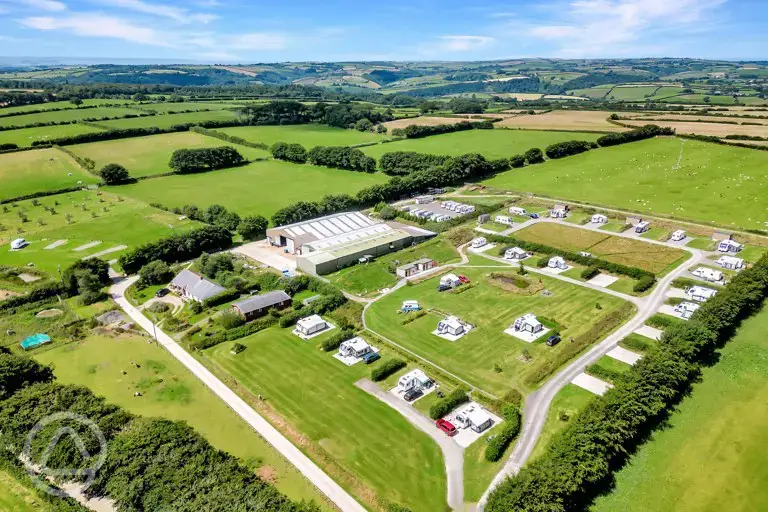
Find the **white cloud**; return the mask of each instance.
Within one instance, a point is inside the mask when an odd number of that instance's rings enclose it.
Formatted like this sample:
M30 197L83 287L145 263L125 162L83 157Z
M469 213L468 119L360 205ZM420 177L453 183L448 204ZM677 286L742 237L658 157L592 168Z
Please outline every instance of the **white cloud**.
M440 41L439 47L443 50L454 52L460 52L473 50L482 47L486 46L494 41L494 38L485 36L469 35L448 35L439 37Z
M250 50L277 50L284 49L287 45L288 41L286 36L280 34L263 32L261 33L249 33L236 36L230 39L225 43L225 47L229 47L237 49Z
M150 28L137 25L115 17L98 14L91 14L85 13L55 18L51 17L29 17L21 20L22 25L32 28L47 31L63 31L86 37L114 38L142 44L157 46L173 46L168 42L169 38L167 34L162 35Z
M523 29L524 33L536 39L551 41L559 44L558 56L580 57L614 55L630 52L637 53L638 46L634 43L641 39L651 39L656 46L664 42L664 34L678 35L682 32L697 29L710 11L728 0L574 0L564 10L556 23L521 27L515 25L514 29Z
M187 9L161 4L151 3L140 0L106 0L109 4L126 9L156 16L169 18L181 23L198 22L206 24L218 18L218 16L213 14L197 13L192 13Z
M22 0L22 3L30 7L46 11L54 12L58 12L66 10L67 8L66 4L55 0Z

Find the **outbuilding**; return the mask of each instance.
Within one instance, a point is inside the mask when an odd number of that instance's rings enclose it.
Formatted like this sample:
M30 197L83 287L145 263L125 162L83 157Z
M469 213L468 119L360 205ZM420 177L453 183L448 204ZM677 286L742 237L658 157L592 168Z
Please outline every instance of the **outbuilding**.
M329 327L326 321L322 319L319 315L312 315L299 320L297 321L296 327L296 331L305 336L310 336L328 328Z
M566 261L560 256L554 256L549 259L548 263L548 267L551 268L564 270L568 268Z
M719 258L716 263L722 267L731 270L741 270L744 266L744 260L736 257L724 255Z
M713 282L719 282L723 280L723 276L722 272L717 270L705 267L700 267L690 272L695 276L708 281Z
M454 288L460 285L461 281L457 275L451 273L441 276L440 281L440 285L449 287Z
M608 219L606 215L602 214L594 214L591 219L591 223L600 224L609 222L608 221Z
M465 329L464 325L457 317L453 316L449 316L444 319L439 321L437 327L437 332L440 334L449 334L453 336L458 336L464 333Z
M536 316L532 313L528 313L516 319L511 327L516 331L524 331L529 332L534 334L539 332L544 329L543 325L538 321Z
M681 241L685 239L686 237L686 231L684 230L677 230L672 233L671 237L671 241Z
M504 254L504 259L518 260L522 260L530 256L528 252L523 249L519 247L513 247L506 250Z
M743 248L742 244L730 239L725 240L721 240L718 244L717 250L721 252L729 252L738 253Z
M413 262L397 267L396 272L396 276L403 278L418 274L425 271L433 268L436 266L436 262L430 258L422 258Z
M232 304L232 309L240 315L247 321L249 321L264 315L272 308L283 309L292 306L292 299L287 293L281 290L275 290L239 301Z
M717 294L716 290L704 287L698 286L694 286L686 289L686 295L692 300L698 302L705 302L709 299L713 297Z
M359 358L373 351L372 347L361 337L355 337L341 343L339 347L339 355L343 357L348 357Z
M428 389L432 387L433 382L421 369L415 369L400 377L398 381L398 387L401 391L405 392L413 389L417 391Z

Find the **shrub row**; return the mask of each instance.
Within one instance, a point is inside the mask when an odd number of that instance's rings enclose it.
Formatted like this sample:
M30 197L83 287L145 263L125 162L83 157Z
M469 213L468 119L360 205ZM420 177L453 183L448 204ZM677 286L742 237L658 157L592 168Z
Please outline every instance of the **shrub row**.
M715 296L702 305L687 322L669 327L661 337L658 350L649 353L628 371L602 398L593 400L573 422L556 436L545 454L522 469L515 478L505 480L491 494L486 508L487 512L506 512L516 510L538 510L559 511L583 509L610 484L612 472L621 468L627 456L638 444L651 437L650 433L663 422L671 406L684 397L691 384L699 377L702 365L715 360L714 352L731 337L742 320L760 310L768 293L768 256L763 256L757 264L739 274Z
M581 273L581 278L587 280L591 279L598 275L600 273L598 268L593 266L591 266L583 269Z
M307 155L307 159L311 164L329 167L372 173L376 171L376 160L366 155L361 150L342 146L316 146L309 151Z
M217 306L226 303L239 297L242 292L238 290L232 289L228 289L220 293L203 301L203 307L209 308Z
M107 116L90 118L86 118L78 120L56 121L38 122L21 125L14 125L0 126L0 132L22 129L32 128L53 126L72 125L80 123L83 124L99 121L103 121L134 118L143 117L150 117L154 114L146 113L140 114L129 114L118 116Z
M8 311L24 305L42 301L60 295L67 295L67 291L60 283L45 283L37 286L24 295L14 296L0 302L0 312Z
M87 157L83 157L65 147L54 146L59 150L67 154L74 160L83 168L92 173L94 172L95 168L95 162L91 159Z
M585 371L590 375L610 383L616 383L622 377L622 373L601 366L597 363L595 363L586 367Z
M494 124L487 120L478 122L462 121L455 124L443 124L431 126L417 125L410 125L405 128L397 128L392 130L392 136L403 136L410 139L418 138L447 133L476 129L494 129Z
M270 315L261 318L237 327L234 327L225 331L211 336L193 340L189 342L189 348L193 350L203 350L227 341L231 341L248 336L272 326L277 322L276 318Z
M489 441L484 454L485 459L490 462L497 462L502 458L507 448L519 433L521 425L521 416L518 408L513 406L506 406L504 412L505 423L501 431L494 438Z
M597 144L585 141L573 140L571 141L565 141L549 145L545 151L548 158L553 159L557 159L585 152L597 147Z
M194 258L205 252L216 252L224 249L232 245L232 235L227 229L215 226L206 226L184 233L179 233L152 243L146 244L120 256L119 263L125 272L129 274L136 273L142 267L153 260L160 260L169 263L176 263Z
M307 150L300 144L295 143L276 142L270 149L270 153L272 154L273 158L301 164L306 163L308 156Z
M400 370L406 367L407 363L403 360L398 358L393 358L385 361L371 372L371 379L376 382L381 381Z
M670 136L675 134L675 130L671 128L661 127L657 125L650 124L625 132L607 134L597 139L597 144L602 147L607 147L655 137L655 136L664 135Z
M635 334L631 334L619 342L621 346L629 350L642 353L646 353L656 349L656 344L652 340L648 339L643 336Z
M322 342L321 347L323 351L328 352L338 349L341 343L354 337L355 335L353 330L346 329L340 331L329 338Z
M211 137L217 138L221 140L243 146L266 150L269 149L269 145L258 142L252 142L245 139L218 131L209 129L199 126L193 126L188 130L190 131Z
M659 313L655 314L646 320L646 324L650 326L655 328L664 330L676 324L682 323L686 321L667 315Z
M442 398L432 404L429 410L429 415L431 419L436 420L448 414L458 406L469 401L468 391L465 387L461 386Z
M243 165L248 161L233 147L229 146L220 146L222 147L204 148L197 148L191 149L187 148L174 150L168 166L181 174L207 171L233 167Z
M439 155L420 153L412 151L395 151L382 155L378 163L380 169L385 173L391 175L407 175L415 171L423 171L443 165L451 157L444 155Z

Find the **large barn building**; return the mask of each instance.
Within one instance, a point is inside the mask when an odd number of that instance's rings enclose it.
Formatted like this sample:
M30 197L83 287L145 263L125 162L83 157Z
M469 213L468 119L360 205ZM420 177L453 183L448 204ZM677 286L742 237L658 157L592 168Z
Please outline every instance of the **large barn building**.
M365 260L407 247L435 235L435 233L420 228L391 221L384 222L370 218L359 212L345 212L273 228L267 230L267 237L271 245L285 248L286 252L296 255L297 267L305 272L319 275L326 274L356 263L361 259Z

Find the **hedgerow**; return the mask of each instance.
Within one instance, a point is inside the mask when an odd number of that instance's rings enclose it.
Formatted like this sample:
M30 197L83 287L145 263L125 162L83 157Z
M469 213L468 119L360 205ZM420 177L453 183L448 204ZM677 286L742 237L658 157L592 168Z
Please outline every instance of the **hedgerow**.
M519 433L521 425L521 416L518 408L514 406L506 406L504 409L504 416L505 422L501 431L494 438L489 441L484 454L485 459L490 462L495 462L501 459L511 442L516 438Z
M389 359L371 371L371 380L376 382L381 381L408 365L404 360L398 358L392 358L394 359Z
M397 128L392 130L392 136L403 136L410 139L418 138L447 133L476 129L494 129L494 124L487 120L478 122L462 121L455 124L443 124L430 126L418 125L410 125L405 128Z
M448 414L458 406L469 401L468 391L465 387L461 386L442 398L432 404L429 410L429 415L431 419L436 420Z

